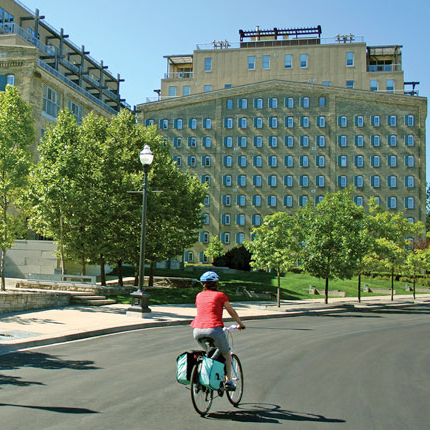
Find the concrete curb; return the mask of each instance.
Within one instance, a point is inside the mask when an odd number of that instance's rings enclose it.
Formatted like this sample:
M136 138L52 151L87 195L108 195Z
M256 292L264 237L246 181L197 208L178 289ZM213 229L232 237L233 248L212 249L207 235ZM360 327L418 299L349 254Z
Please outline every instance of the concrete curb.
M0 356L11 353L32 348L57 344L66 342L79 340L106 335L159 327L163 327L189 325L194 318L180 318L164 321L145 321L127 325L115 326L92 330L78 331L61 335L53 336L46 335L38 338L22 340L12 343L0 345ZM280 308L269 306L264 306L265 310L273 310L273 313L261 315L249 315L241 317L243 321L295 317L305 315L348 312L361 309L370 309L374 310L383 309L389 307L410 307L425 303L426 301L418 302L400 302L378 303L373 302L361 303L341 303L337 304L306 306L306 308L300 309L294 309ZM262 305L250 305L250 307L262 309ZM234 321L230 318L224 320L228 322Z

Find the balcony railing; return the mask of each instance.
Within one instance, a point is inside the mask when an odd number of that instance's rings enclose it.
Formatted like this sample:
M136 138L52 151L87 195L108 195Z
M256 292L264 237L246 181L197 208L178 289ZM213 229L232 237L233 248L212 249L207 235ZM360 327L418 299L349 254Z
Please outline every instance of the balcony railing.
M381 64L377 65L369 65L367 70L369 71L367 72L385 72L402 71L401 64Z
M53 68L38 58L38 65L46 71L54 76L90 100L105 110L113 114L119 113L114 109L82 88Z
M164 75L164 79L192 79L193 77L193 72L189 71L191 72L173 72L165 73Z

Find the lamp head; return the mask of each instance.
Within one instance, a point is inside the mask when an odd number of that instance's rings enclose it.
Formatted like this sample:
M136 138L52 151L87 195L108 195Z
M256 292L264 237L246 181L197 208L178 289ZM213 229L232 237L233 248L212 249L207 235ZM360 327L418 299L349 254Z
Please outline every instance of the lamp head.
M140 160L143 166L149 166L152 164L154 156L150 149L151 148L147 145L145 145L143 149L140 153Z

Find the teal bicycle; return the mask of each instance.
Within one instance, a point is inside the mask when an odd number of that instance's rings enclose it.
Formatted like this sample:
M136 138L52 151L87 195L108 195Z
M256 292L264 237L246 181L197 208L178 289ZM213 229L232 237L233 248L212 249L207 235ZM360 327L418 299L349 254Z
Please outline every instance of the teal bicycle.
M226 378L225 373L221 379L219 389L215 389L202 383L202 374L205 357L217 360L221 360L222 356L217 348L216 349L211 338L204 338L200 341L205 345L205 351L196 351L196 363L192 370L190 380L191 397L194 408L202 417L206 416L210 409L214 398L221 397L226 393L227 398L232 405L237 407L242 399L244 386L244 380L242 366L238 356L232 352L231 354L232 362L232 367L231 380L237 388L233 391L226 388L225 384ZM239 326L233 325L224 329L228 334L231 347L233 346L231 330L237 330Z

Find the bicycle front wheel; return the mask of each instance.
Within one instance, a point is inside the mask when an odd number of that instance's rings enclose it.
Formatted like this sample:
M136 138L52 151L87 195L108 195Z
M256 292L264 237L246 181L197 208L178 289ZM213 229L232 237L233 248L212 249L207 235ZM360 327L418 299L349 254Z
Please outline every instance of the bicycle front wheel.
M199 380L199 376L201 364L197 363L193 368L191 375L191 397L193 405L195 409L201 416L205 416L208 412L211 406L213 398L213 390L202 385Z
M240 361L236 354L232 354L232 368L231 379L234 383L236 387L236 391L227 391L227 397L231 404L236 407L240 402L242 398L243 394L244 383L242 366Z

